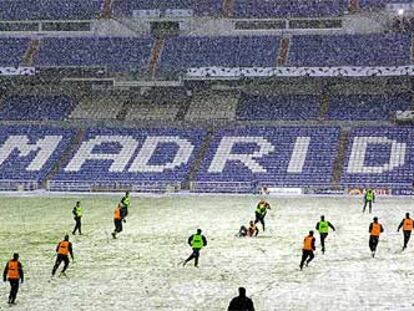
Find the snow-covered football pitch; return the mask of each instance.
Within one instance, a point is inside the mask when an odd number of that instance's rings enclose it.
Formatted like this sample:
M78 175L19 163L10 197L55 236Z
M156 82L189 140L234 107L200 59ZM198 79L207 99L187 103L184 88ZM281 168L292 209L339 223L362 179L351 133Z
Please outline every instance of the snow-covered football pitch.
M256 238L236 238L235 234L241 225L253 219L255 206L260 196L199 196L191 195L169 196L133 196L131 202L130 215L118 240L113 240L110 234L113 229L113 211L122 194L85 196L77 195L18 197L2 196L0 206L0 262L2 270L14 251L19 253L26 273L26 281L21 287L14 310L184 310L226 310L229 300L236 295L238 286L246 287L258 310L414 310L414 240L405 252L401 252L403 234L395 232L406 211L414 213L412 198L378 198L372 215L361 213L361 198L335 197L273 197L267 198L273 208L267 215L267 230ZM50 279L56 244L73 226L71 210L78 198L85 209L83 221L83 236L70 236L74 246L75 261L67 271L68 278ZM337 232L328 234L326 255L321 254L318 236L315 260L301 272L298 267L301 254L302 240L309 230L313 229L322 214L337 227ZM202 250L198 269L189 264L185 267L177 264L191 253L186 239L200 227L208 240L208 246ZM375 214L386 229L380 240L376 259L371 258L368 246L368 226ZM0 310L7 310L8 283L1 284Z

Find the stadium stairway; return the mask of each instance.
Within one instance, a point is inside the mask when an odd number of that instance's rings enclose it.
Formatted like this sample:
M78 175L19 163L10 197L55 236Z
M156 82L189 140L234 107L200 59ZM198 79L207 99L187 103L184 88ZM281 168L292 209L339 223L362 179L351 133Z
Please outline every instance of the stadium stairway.
M345 158L349 142L349 130L344 128L341 129L341 130L339 139L337 147L337 155L334 162L333 169L333 173L331 185L335 187L339 187L340 185Z
M224 0L223 3L223 14L225 18L229 18L233 17L233 11L234 1L236 0Z
M80 147L84 139L86 133L84 129L79 129L77 130L76 130L74 135L59 159L55 164L51 170L45 177L43 181L41 186L46 189L47 189L47 182L50 180L60 171L61 167L65 166L70 160L72 155L72 151L74 150L78 150Z
M185 190L191 190L191 182L196 180L197 175L206 156L214 136L214 130L212 129L208 129L204 138L204 140L200 147L198 154L197 153L196 158L193 163L192 163L188 173L187 177L182 184L182 189Z
M283 37L281 40L277 58L276 61L276 66L282 66L286 65L288 59L290 43L290 37Z
M156 73L157 67L164 47L165 41L165 39L161 38L157 38L154 43L151 53L151 56L149 61L148 70L149 74L154 78Z
M32 39L29 44L25 53L23 57L22 64L22 65L27 66L32 66L34 62L34 58L35 58L40 48L40 40L34 39Z

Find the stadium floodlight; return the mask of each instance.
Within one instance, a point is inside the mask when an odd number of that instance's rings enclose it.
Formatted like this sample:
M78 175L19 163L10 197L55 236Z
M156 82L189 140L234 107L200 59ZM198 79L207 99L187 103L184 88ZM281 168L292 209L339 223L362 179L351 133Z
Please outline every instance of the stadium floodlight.
M401 16L404 14L404 9L398 9L397 13L400 17Z

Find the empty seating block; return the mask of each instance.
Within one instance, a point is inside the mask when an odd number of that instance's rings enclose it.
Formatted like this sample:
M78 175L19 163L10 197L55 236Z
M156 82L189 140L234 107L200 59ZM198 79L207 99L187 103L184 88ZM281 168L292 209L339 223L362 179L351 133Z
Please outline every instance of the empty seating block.
M249 94L244 94L237 108L237 119L240 120L302 120L315 119L319 117L319 105L317 96L307 95L283 96L257 96Z
M276 1L258 0L234 0L234 17L252 17L259 18L282 17L309 17L332 16L337 16L341 14L346 10L348 1L344 0L338 0L334 1L330 0L309 0L303 1L281 0Z
M67 37L65 38L45 38L42 42L39 53L35 60L35 65L40 66L107 66L111 71L120 72L124 71L137 72L142 72L147 70L149 60L153 43L153 38L122 38L118 37L106 38L79 38Z
M365 9L380 9L384 8L387 4L404 3L412 3L412 0L359 0L359 4L360 8Z
M148 121L152 120L167 121L174 121L179 110L179 104L161 103L156 103L148 102L146 103L132 103L129 108L125 119L129 121L138 120L144 120Z
M63 0L0 0L0 20L6 20L8 21L15 20L79 20L94 19L99 12L101 0L73 0L69 1Z
M182 14L188 16L194 15L201 16L216 16L221 15L222 5L223 5L222 0L114 0L112 4L112 8L115 13L128 16L135 15L140 15L139 10L140 11L148 11L150 16L152 11L157 16L174 15L178 15ZM144 12L140 13L145 16Z
M200 130L156 129L126 129L103 128L88 130L80 147L74 150L67 164L63 166L59 173L55 176L54 180L62 182L87 182L104 184L117 182L148 185L156 183L178 183L183 181L188 173L191 164L194 159L203 138L204 133Z
M238 101L238 97L231 95L226 95L212 94L207 96L196 96L193 98L185 117L185 119L189 121L206 120L235 120L236 109Z
M30 39L26 38L0 38L0 66L12 66L16 67L19 66L23 59L23 57L26 51L30 41Z
M208 67L215 66L232 67L273 66L276 60L279 42L280 38L269 36L241 36L237 37L179 37L167 40L161 58L160 69L165 72L184 71L190 67Z
M8 97L0 107L0 120L62 120L68 116L76 104L74 100L67 96L16 96Z
M74 132L66 129L36 126L7 126L0 127L0 181L8 180L13 181L42 181L62 154L67 147Z
M364 95L342 96L331 96L328 111L328 118L334 120L389 120L395 111L400 110L410 110L412 107L412 96L409 94L402 94L398 95Z
M74 119L94 119L98 120L107 119L116 119L118 113L122 110L125 98L119 97L114 98L110 97L106 97L94 96L91 100L90 98L81 100L79 104L75 108L70 115L69 118Z
M227 187L230 191L238 183L247 183L251 185L258 183L270 186L304 187L310 185L329 185L332 176L333 164L336 152L339 129L331 127L278 127L257 127L253 128L237 128L220 130L214 137L196 180L206 189L222 189Z
M410 36L403 34L372 34L362 35L356 34L354 35L333 35L329 36L323 35L297 36L293 36L289 52L288 65L292 66L388 66L407 65L411 63L410 56Z
M367 186L376 187L393 186L397 187L411 185L414 179L414 128L410 127L374 127L370 128L357 128L352 130L350 134L350 140L342 180L342 184L350 186Z

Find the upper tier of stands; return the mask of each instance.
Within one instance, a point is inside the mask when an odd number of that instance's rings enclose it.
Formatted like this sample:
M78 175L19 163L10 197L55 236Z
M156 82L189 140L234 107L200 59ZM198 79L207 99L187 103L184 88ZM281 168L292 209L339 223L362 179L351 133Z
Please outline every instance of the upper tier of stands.
M293 36L287 55L287 66L395 66L411 64L411 36L406 34L367 34L365 35L325 35ZM161 51L157 66L158 73L164 73L185 72L188 68L197 67L275 67L277 62L281 38L276 36L255 36L190 37L178 37L167 39ZM108 38L100 37L48 37L40 40L39 50L34 55L34 66L103 66L114 72L131 72L142 73L148 71L151 61L156 62L157 58L152 55L155 45L155 39L151 37L140 38L120 37L112 37ZM0 64L4 66L15 66L22 63L26 51L30 50L29 38L7 38L0 40L0 55L4 57L0 60Z
M190 67L224 66L225 67L273 66L275 64L277 55L280 38L272 36L242 36L238 37L180 37L167 40L161 56L160 70L165 71L182 71Z
M410 53L411 41L410 36L402 34L375 34L361 35L357 34L355 35L343 35L323 36L319 35L301 36L293 36L289 51L288 62L287 66L384 66L405 65L410 63L411 51Z
M10 21L17 20L81 20L94 19L99 13L101 2L101 0L69 0L71 1L63 0L0 0L0 20Z
M121 37L101 38L79 38L67 37L65 38L45 38L42 42L39 52L35 60L35 65L40 66L106 66L113 71L134 71L138 72L145 71L147 68L153 42L153 38L125 38Z
M116 16L149 15L163 16L167 15L221 16L229 14L235 17L252 18L293 17L313 17L338 16L348 11L348 0L310 0L302 1L280 0L276 1L260 0L234 0L230 2L226 0L112 0L112 14ZM0 20L12 21L17 20L78 20L95 19L99 14L104 2L103 0L73 0L69 1L59 0L0 0ZM359 0L359 6L362 10L384 8L387 3L408 3L410 0Z

